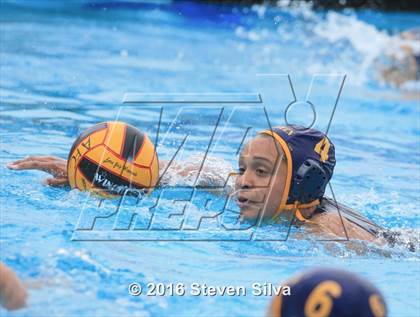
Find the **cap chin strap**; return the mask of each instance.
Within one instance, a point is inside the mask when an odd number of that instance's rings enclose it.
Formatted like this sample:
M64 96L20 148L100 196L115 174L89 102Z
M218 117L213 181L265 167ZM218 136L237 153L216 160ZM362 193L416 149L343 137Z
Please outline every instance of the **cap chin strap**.
M298 220L304 222L308 220L302 215L301 210L302 209L311 208L316 206L320 204L319 198L309 203L302 204L297 201L293 204L280 205L275 214L273 217L273 219L277 220L281 213L285 211L286 210L295 210L295 215Z

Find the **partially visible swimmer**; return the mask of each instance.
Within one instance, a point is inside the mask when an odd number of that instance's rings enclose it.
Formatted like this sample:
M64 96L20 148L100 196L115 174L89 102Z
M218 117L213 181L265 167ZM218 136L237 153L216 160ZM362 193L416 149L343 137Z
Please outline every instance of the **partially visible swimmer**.
M281 293L273 297L267 316L272 317L372 317L383 317L387 316L387 307L383 296L379 290L371 283L352 273L341 270L322 268L298 274L281 285L290 287L290 294L285 295Z
M22 283L14 272L7 266L0 262L0 305L9 310L15 310L26 306L27 294L26 290Z
M383 55L377 62L381 78L381 79L390 84L397 87L401 87L410 83L417 83L417 88L420 77L420 27L402 32L395 37L395 42L392 42L392 51ZM414 97L418 98L418 92Z
M309 233L329 239L373 241L378 244L394 243L399 234L385 230L354 210L324 196L326 188L332 176L336 162L334 145L326 135L319 131L294 125L276 127L261 132L244 146L240 155L234 186L234 192L227 193L235 196L242 221L254 221L290 223L297 227L305 226ZM204 164L204 168L200 170L201 165L199 161L187 164L160 162L161 185L172 182L168 175L177 176L182 179L200 173L200 186L223 186L228 178L229 170L225 171L217 164ZM17 170L36 169L46 171L54 176L45 181L50 185L68 185L65 159L41 156L22 159L8 164L8 168ZM415 249L411 243L409 249Z

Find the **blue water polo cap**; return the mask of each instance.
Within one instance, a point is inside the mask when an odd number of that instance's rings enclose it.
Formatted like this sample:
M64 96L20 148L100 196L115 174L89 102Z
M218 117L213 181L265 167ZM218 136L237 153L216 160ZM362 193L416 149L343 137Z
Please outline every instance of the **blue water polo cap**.
M319 204L319 200L324 195L326 187L333 174L334 167L336 162L334 145L325 134L317 130L294 125L289 125L285 126L278 126L268 130L261 131L260 134L271 135L280 145L286 158L287 168L286 182L284 191L277 212L298 207L303 208L307 208Z
M286 295L280 294L273 300L271 308L270 315L274 316L289 317L308 317L312 316L335 317L384 317L387 313L386 303L380 291L370 282L352 273L341 270L324 268L307 272L299 275L284 284L290 287L290 295Z

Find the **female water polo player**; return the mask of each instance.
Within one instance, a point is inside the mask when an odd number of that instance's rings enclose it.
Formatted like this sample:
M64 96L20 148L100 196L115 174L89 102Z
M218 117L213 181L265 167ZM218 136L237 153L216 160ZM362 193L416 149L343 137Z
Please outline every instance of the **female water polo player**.
M335 164L335 149L328 137L316 130L290 125L262 131L244 147L239 160L239 174L236 179L235 188L239 207L244 218L252 219L261 216L265 219L275 220L280 218L293 221L297 224L306 224L316 234L331 234L338 237L371 241L377 238L382 229L358 213L324 196L325 189L332 176Z
M245 145L241 153L239 161L239 168L234 185L236 201L240 209L241 218L245 220L254 220L260 217L266 221L279 220L291 220L297 225L304 224L316 234L327 234L342 238L366 240L370 241L375 240L383 230L360 214L324 196L327 185L332 176L335 164L335 153L334 146L326 135L316 130L290 125L260 132L257 136ZM68 185L68 180L66 168L66 160L60 158L47 156L48 157L30 157L10 163L8 167L15 170L36 169L50 173L53 177L46 180L48 185ZM189 164L172 164L169 168L180 176L184 177L198 171L199 165ZM218 179L223 183L228 175L221 175ZM162 161L159 165L161 174L165 165Z

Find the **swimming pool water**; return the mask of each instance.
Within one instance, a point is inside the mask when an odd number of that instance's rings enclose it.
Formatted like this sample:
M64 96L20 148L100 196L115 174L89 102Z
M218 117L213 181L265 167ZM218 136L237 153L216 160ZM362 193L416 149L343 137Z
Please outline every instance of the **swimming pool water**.
M329 134L336 146L337 162L332 184L338 200L360 211L382 226L405 231L406 236L418 240L420 125L418 97L409 99L405 93L378 81L373 61L392 43L395 33L418 25L419 13L383 13L371 11L316 12L304 4L294 8L221 6L174 1L157 4L121 4L98 2L72 2L65 4L46 2L2 2L0 13L0 71L1 147L0 152L1 260L13 268L30 287L28 307L14 313L1 311L2 315L19 316L85 315L90 316L141 316L174 315L255 316L264 314L271 298L266 296L211 297L199 296L131 297L127 290L129 283L139 282L144 286L149 282L245 286L249 288L253 282L279 284L296 272L324 265L339 267L358 273L372 281L383 291L392 316L419 316L420 279L419 253L407 251L403 248L387 249L385 255L376 250L359 255L339 243L290 240L241 242L223 241L202 242L136 241L71 241L82 207L86 203L96 206L85 193L43 186L42 181L47 175L38 171L10 171L4 164L27 155L54 155L66 157L73 141L84 128L99 122L118 118L144 130L153 138L156 133L161 105L122 104L125 92L262 94L263 105L238 108L226 104L221 119L222 124L231 120L213 154L236 168L237 151L244 129L251 127L250 136L267 125L263 118L265 106L272 125L283 123L284 108L294 99L287 77L289 73L298 100L310 99L317 109L316 128L325 129L344 74L346 79ZM176 118L181 105L168 105L163 108L161 133L172 127L171 133L159 143L158 151L161 159L169 159L187 132L191 137L177 160L182 161L205 150L222 106L217 104L210 107L190 105ZM291 120L311 120L307 113L295 108ZM262 233L271 236L284 231L274 226L262 227ZM111 211L116 202L104 202L103 212ZM171 201L162 201L160 208L171 211ZM225 198L213 195L215 209ZM203 193L198 196L200 207L208 194ZM113 220L97 224L101 226L113 225ZM157 192L149 198L149 205L157 197Z

